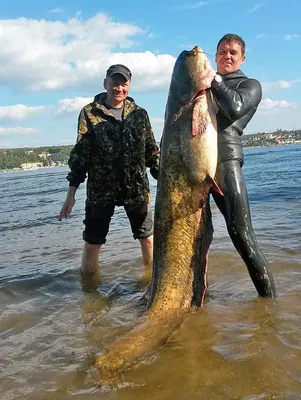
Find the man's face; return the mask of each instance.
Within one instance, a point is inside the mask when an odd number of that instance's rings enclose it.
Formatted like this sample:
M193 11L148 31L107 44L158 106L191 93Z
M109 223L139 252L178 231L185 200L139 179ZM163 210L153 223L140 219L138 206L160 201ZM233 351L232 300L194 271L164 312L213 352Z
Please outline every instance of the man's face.
M130 86L130 80L126 81L126 78L124 77L120 74L115 74L114 76L108 77L104 80L104 88L106 89L107 93L107 100L113 103L119 103L123 102L126 98L128 94Z
M239 43L235 41L231 41L229 42L222 42L219 46L217 51L215 60L217 65L217 72L223 74L227 74L238 70L246 58L242 52L242 49Z

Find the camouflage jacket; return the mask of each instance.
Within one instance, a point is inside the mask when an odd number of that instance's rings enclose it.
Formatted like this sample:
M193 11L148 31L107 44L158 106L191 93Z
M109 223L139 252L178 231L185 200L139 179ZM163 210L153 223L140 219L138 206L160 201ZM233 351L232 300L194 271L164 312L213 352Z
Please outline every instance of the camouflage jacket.
M78 187L88 176L87 185L87 202L104 205L109 204L121 205L138 203L144 201L149 201L150 193L146 167L152 168L158 165L159 150L154 137L147 112L142 108L136 105L133 99L129 97L125 100L122 121L117 120L104 104L106 92L95 96L94 101L84 107L79 114L77 142L71 151L68 163L70 171L67 177L70 186Z

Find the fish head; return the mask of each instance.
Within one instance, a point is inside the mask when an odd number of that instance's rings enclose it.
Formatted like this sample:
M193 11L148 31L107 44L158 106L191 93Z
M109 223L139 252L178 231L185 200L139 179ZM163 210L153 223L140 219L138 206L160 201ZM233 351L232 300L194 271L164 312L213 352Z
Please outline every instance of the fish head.
M174 165L178 165L180 173L193 185L199 185L207 182L207 177L214 179L216 169L217 157L217 145L216 112L213 108L212 96L209 90L214 73L206 54L200 47L196 46L191 51L183 51L177 58L172 75L168 99L166 109L164 129L162 137L161 146L162 153L168 154L168 157L161 157L162 162L169 162ZM170 158L172 154L174 160Z
M206 89L210 88L211 81L214 75L214 71L205 53L200 46L196 46L191 50L185 50L180 53L175 63L170 86L169 95L169 100L173 105L174 110L179 108L193 101L197 98L206 94Z

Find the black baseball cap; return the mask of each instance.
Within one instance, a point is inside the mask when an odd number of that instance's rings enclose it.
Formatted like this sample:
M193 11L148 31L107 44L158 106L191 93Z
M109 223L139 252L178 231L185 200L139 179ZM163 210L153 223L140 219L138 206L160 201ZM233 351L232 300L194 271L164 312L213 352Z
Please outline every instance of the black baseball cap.
M117 64L110 66L108 70L106 75L107 77L111 77L116 74L121 74L126 80L130 80L132 76L132 74L130 70L124 65L120 64Z

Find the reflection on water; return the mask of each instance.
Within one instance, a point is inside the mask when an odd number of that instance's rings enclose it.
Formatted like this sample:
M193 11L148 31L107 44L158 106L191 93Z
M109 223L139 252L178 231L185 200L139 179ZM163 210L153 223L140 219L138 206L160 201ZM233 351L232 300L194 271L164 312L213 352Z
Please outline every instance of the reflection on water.
M266 149L251 149L246 151L245 175L248 185L254 227L258 240L272 266L279 297L272 300L258 298L246 269L228 238L224 222L212 203L215 232L209 259L209 293L203 309L192 309L180 327L166 344L147 355L131 368L120 375L119 383L112 387L96 388L86 383L85 372L97 354L113 341L132 328L145 306L146 287L142 285L143 275L139 244L133 240L125 213L121 208L116 210L107 243L101 254L101 285L94 291L86 293L82 291L79 270L82 246L81 236L85 191L84 186L79 189L76 206L71 217L60 223L55 218L63 201L66 188L66 168L60 168L14 173L0 174L0 189L2 194L2 210L0 222L0 299L1 303L0 332L1 343L0 364L0 380L1 400L11 400L128 399L242 399L247 400L270 399L301 399L301 271L300 266L301 244L300 199L301 145ZM151 180L153 199L155 194L155 182Z

